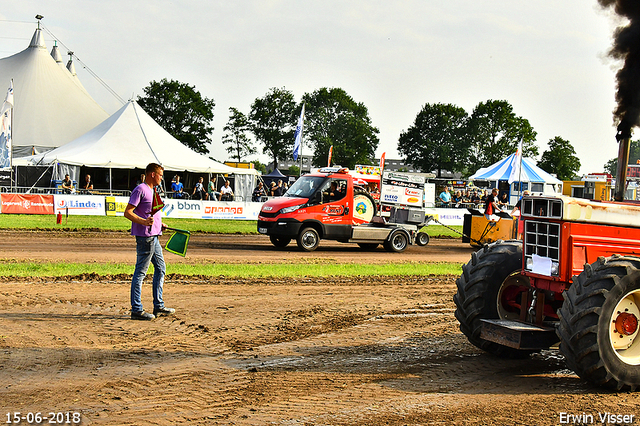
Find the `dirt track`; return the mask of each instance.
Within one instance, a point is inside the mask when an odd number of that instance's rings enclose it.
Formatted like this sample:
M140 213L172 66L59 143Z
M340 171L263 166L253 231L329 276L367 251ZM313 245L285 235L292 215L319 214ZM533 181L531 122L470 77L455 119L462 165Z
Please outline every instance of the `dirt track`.
M231 280L222 278L166 282L165 301L178 310L175 316L148 322L129 321L128 281L24 280L0 283L0 420L7 422L7 412L80 412L83 424L156 424L403 425L408 424L481 425L559 425L561 413L590 414L599 425L598 413L631 414L638 425L639 394L611 393L590 387L565 368L558 354L551 350L522 361L498 360L477 350L460 334L454 316L455 277L375 277L272 280ZM332 258L339 262L415 261L468 260L471 250L455 240L435 240L425 248L412 248L404 254L364 253L351 246L322 242L319 252L303 255L295 250L275 250L261 237L201 236L194 239L186 262L290 261L301 256ZM135 252L130 237L116 233L97 234L23 233L0 231L6 244L0 249L0 259L65 259L69 261L132 262ZM143 302L150 304L150 285L144 285ZM180 259L167 254L169 264Z

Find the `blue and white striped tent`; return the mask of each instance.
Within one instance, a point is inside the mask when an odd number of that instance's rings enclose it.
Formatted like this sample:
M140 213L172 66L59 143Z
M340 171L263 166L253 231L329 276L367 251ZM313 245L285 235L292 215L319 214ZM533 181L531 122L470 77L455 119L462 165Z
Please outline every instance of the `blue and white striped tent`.
M519 199L518 181L529 183L523 187L530 190L535 193L543 193L547 194L562 193L562 182L537 166L532 159L526 158L522 158L522 164L521 173L516 173L514 181L511 185L511 201ZM517 166L517 157L515 152L502 160L488 167L480 169L468 179L474 181L491 181L493 186L498 187L498 181L509 181L512 172Z

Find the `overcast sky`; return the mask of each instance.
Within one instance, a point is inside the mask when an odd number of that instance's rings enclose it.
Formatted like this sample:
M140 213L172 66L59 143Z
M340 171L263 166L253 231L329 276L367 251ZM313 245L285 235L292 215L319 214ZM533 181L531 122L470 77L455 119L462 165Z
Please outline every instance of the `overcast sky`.
M380 130L378 156L385 150L388 158L397 158L398 135L410 126L425 103L453 103L470 113L478 103L491 99L508 100L517 115L528 119L536 132L541 154L551 138L559 136L572 142L582 163L581 173L602 172L605 161L618 155L613 118L616 64L606 58L616 18L600 10L596 0L531 1L497 0L308 1L300 0L175 1L163 0L58 0L54 1L6 0L0 11L0 58L25 50L35 29L35 14L44 15L43 25L125 100L142 94L142 90L151 80L173 79L194 85L203 95L216 100L212 154L219 161L228 158L220 140L232 106L247 114L254 99L265 95L271 87L286 87L299 102L304 93L323 87L339 87L367 107L374 126ZM122 105L76 62L77 72L84 86L108 113L113 113ZM53 46L53 38L45 33L48 50Z

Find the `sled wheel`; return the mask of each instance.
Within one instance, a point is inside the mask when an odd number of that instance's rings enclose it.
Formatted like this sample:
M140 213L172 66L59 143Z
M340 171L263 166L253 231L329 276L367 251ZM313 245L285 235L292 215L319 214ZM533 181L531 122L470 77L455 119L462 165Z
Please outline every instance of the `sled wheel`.
M297 244L299 248L303 250L308 252L313 251L318 247L320 239L318 232L314 228L310 227L307 227L302 229L298 236L297 240Z
M640 319L640 259L615 255L609 258L600 257L594 264L587 265L568 290L564 292L564 302L559 312L560 322L557 333L561 341L560 349L565 357L568 367L574 370L582 379L610 389L634 391L640 387L640 341L638 323Z
M409 244L409 238L407 233L401 230L396 230L391 233L389 238L384 242L384 246L387 251L399 253L405 250Z
M464 266L462 275L456 280L457 290L454 300L456 307L455 316L459 322L461 330L472 344L481 349L497 356L509 358L523 358L535 351L516 349L485 340L480 337L482 325L481 319L500 319L500 310L506 311L510 308L498 306L502 303L501 290L505 281L522 269L522 241L513 240L505 241L499 240L473 253L470 261Z
M287 246L290 242L291 238L282 237L271 235L270 238L271 243L276 247L282 248Z
M419 232L417 233L415 241L418 246L426 246L429 242L429 236L427 233L423 232Z

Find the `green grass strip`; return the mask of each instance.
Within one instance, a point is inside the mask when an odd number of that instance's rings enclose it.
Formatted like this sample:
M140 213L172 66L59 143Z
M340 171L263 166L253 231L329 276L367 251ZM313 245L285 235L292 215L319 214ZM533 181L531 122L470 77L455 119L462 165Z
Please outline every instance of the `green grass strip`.
M311 264L305 263L258 264L167 264L167 273L174 274L208 276L221 276L247 278L254 277L355 276L387 275L391 276L408 275L459 275L461 271L461 264L444 262L440 263L431 263L413 262L411 263L374 264L344 263L340 264L328 263ZM114 263L100 264L33 262L0 262L0 276L11 277L46 277L73 276L89 274L106 275L133 274L134 264ZM149 274L154 270L150 267Z
M73 229L82 230L129 231L131 222L122 216L88 216L72 215L67 218L63 217L61 226L56 224L56 217L52 215L28 215L0 214L0 229L49 229L56 230ZM257 221L247 220L229 220L195 219L164 218L163 223L170 227L188 230L193 233L242 234L257 234ZM431 237L446 238L460 238L459 234L440 225L430 225L423 228ZM451 228L461 232L463 226L452 226Z

